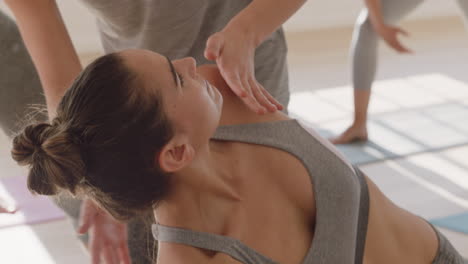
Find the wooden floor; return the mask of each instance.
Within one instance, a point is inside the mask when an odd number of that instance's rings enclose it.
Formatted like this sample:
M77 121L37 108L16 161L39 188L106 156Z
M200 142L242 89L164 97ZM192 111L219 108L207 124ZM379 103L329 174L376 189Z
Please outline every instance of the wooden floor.
M466 195L448 193L431 178L434 174L446 177L451 181L458 182L464 193L468 192L468 146L461 146L440 151L424 153L390 161L377 162L361 167L392 200L400 206L424 217L429 218L453 213L453 208L444 205L451 203L468 211L468 199ZM403 40L413 50L415 54L402 56L394 53L383 45L380 54L378 81L383 82L394 79L436 75L468 84L468 36L463 27L461 20L453 18L445 18L432 21L413 22L404 26L412 37ZM290 86L293 92L333 89L344 87L350 88L349 45L352 32L350 28L287 34L289 49ZM31 263L40 264L51 263L84 264L89 263L87 255L78 242L67 219L43 224L0 229L1 263ZM9 158L9 142L4 135L0 135L0 177L25 174L24 170L16 166ZM447 230L441 229L464 256L468 258L468 236ZM83 61L88 62L96 54L82 54ZM351 99L351 91L346 98L338 98L350 106ZM379 109L378 105L372 105L371 109ZM327 113L317 112L318 117ZM450 85L442 82L434 85Z

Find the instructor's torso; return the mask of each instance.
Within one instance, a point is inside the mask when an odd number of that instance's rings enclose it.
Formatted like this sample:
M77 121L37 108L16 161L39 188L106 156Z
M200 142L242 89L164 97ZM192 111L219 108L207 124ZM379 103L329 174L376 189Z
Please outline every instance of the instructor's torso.
M206 60L203 53L205 48L207 39L213 34L221 30L228 24L230 20L250 4L253 0L81 0L95 16L105 54L131 48L151 50L167 56L171 59L177 59L189 56L194 57L199 65L213 63ZM288 77L286 60L287 46L281 27L271 34L257 47L254 58L256 79L281 103L287 108L289 100Z
M208 37L212 34L220 30L238 13L249 4L252 0L111 0L82 0L85 4L97 18L97 25L100 32L104 49L106 53L129 48L135 48L148 49L165 55L172 59L188 56L194 56L197 61L202 64L206 62L202 54Z

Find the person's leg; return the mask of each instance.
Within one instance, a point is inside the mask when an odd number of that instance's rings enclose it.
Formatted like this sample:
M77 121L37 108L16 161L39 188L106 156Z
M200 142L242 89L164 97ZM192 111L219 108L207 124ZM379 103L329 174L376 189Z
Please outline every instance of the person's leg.
M364 9L360 14L356 22L355 28L351 45L352 67L352 82L354 90L354 121L350 127L337 137L330 139L333 144L345 144L358 140L367 140L367 117L368 109L371 93L371 87L374 80L377 67L377 52L379 36L375 31L371 23L367 9ZM424 0L381 0L382 14L386 24L394 24L418 6Z
M9 138L16 133L26 118L29 118L34 111L31 106L38 105L45 105L45 99L42 93L41 85L33 64L22 41L21 37L14 21L5 14L0 11L0 34L1 38L0 45L0 127ZM46 120L46 115L43 113L36 116L39 120Z
M139 264L149 264L156 263L157 253L157 244L152 235L151 226L154 222L153 212L152 210L143 216L130 220L128 224L128 243L130 255L132 263Z
M463 15L465 26L468 30L468 0L457 0L458 5Z

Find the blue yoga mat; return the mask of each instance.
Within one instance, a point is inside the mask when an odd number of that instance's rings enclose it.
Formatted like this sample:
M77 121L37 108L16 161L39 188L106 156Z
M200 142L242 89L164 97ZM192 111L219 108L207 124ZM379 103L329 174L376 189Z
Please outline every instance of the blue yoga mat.
M467 212L459 214L430 220L431 223L440 227L446 228L452 230L463 233L468 234L468 212Z
M352 164L361 165L379 161L398 158L421 153L439 151L449 148L468 144L468 105L461 102L449 101L441 103L412 108L404 108L378 114L371 115L368 123L369 141L340 145L335 145L348 159ZM338 118L337 116L344 116L336 108L334 112L331 105L325 110L332 116L328 117L334 121L324 121L326 116L321 120L318 116L323 112L315 109L316 104L312 104L307 108L300 105L295 95L291 103L299 106L290 108L290 112L293 117L300 119L317 130L319 134L325 138L333 137L344 131L350 123L351 118L347 117ZM308 97L298 99L309 100L316 99L312 95ZM323 105L325 101L319 101Z

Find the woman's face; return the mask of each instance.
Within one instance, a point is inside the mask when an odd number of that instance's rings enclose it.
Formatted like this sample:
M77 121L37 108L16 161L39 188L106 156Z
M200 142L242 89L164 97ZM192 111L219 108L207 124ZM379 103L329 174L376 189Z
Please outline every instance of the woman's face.
M121 53L126 65L137 74L139 81L143 83L142 92L147 93L149 97L154 96L154 91L158 92L161 96L166 114L174 127L176 136L179 132L187 135L195 146L201 144L207 143L218 125L221 114L223 99L219 91L201 76L197 72L195 59L189 57L172 61L161 55L150 51L142 50L128 50Z

